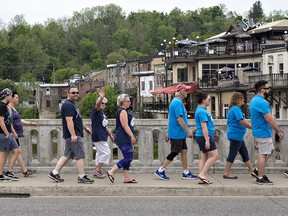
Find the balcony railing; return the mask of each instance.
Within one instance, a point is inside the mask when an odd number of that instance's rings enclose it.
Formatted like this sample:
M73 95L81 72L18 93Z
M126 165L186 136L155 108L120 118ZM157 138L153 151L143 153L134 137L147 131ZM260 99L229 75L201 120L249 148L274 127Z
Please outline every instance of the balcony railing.
M21 142L24 160L27 162L28 167L35 167L39 173L46 172L54 167L59 157L63 155L64 147L64 141L62 137L62 127L61 120L34 120L40 125L37 127L25 126L24 129L26 133L24 138ZM153 172L155 168L160 166L170 151L170 143L164 141L164 137L167 132L167 120L153 119L136 119L135 124L137 143L134 147L135 156L132 165L132 172ZM278 120L277 122L284 134L284 139L281 141L276 141L273 136L275 143L275 150L268 162L268 166L271 170L280 167L283 171L286 167L288 159L288 145L286 145L288 138L288 120ZM226 128L227 130L226 120L214 120L216 130L215 135L215 140L219 153L219 159L214 166L212 171L219 171L223 172L225 165L229 149L229 142L226 137ZM194 139L187 139L188 151L188 164L191 169L197 172L199 161L199 147ZM90 136L85 135L83 140L86 154L85 163L87 169L91 171L95 164L94 160L95 154L93 150L93 145ZM250 130L248 130L245 137L245 141L247 146L252 163L255 163L258 150L256 149L252 135ZM122 156L116 145L109 141L112 152L111 163L109 167L115 164ZM181 159L179 154L169 166L170 172L180 172L181 168ZM64 167L63 172L75 172L75 160ZM238 163L241 159L238 155L234 167L239 170L244 169L243 163ZM189 130L195 132L195 121L191 119L189 122ZM115 120L110 118L109 123L111 129L115 128ZM84 120L85 124L90 125L90 120Z
M268 81L270 86L273 88L281 88L288 87L288 74L286 73L284 74L266 74L254 76L250 76L249 79L249 88L254 88L255 83L260 80L264 80Z

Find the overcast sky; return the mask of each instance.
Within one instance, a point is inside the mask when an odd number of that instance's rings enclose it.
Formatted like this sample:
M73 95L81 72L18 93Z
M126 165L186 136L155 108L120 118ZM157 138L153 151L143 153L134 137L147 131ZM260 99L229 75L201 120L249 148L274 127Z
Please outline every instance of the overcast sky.
M153 11L151 10L170 12L173 8L177 7L184 11L191 10L195 10L202 7L210 7L224 3L229 11L236 11L242 15L250 9L256 0L140 0L68 0L1 0L0 7L0 21L1 21L7 24L15 15L23 14L27 22L31 24L38 23L44 23L48 18L52 18L56 19L64 17L71 17L74 11L81 11L81 9L91 7L113 3L119 6L128 14L132 11L145 10ZM288 6L287 0L261 0L265 15L274 10L288 10Z

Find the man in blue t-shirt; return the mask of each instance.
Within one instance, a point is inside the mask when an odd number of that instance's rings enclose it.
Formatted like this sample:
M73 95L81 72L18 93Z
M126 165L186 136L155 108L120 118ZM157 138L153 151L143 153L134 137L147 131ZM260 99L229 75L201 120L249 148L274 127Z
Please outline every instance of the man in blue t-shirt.
M256 181L257 184L273 184L265 174L264 176L265 170L266 162L272 153L274 149L272 138L272 129L274 129L278 136L280 140L283 139L283 134L279 128L274 118L271 113L271 109L268 100L270 88L268 82L264 80L261 80L255 83L255 90L257 94L251 101L249 106L250 110L250 115L252 127L252 132L255 139L256 144L259 149L259 154L257 162L258 173L258 177Z
M176 92L175 97L171 102L169 107L168 126L168 137L165 138L166 141L170 140L171 146L171 152L166 158L161 167L154 172L155 175L159 177L163 180L169 180L165 173L165 169L176 156L181 153L182 164L183 170L182 179L197 179L197 176L195 176L188 170L187 163L187 148L186 139L187 137L192 138L192 133L188 129L188 121L186 109L183 103L183 99L187 98L188 91L192 86L187 86L183 84L179 84L176 88Z
M79 109L76 104L79 98L79 92L77 87L70 87L67 92L68 93L68 97L63 104L61 108L61 112L63 131L63 137L65 141L65 146L64 155L58 161L53 171L47 176L58 183L64 181L59 174L60 170L65 166L70 159L76 159L76 166L78 170L79 175L78 176L78 183L90 184L94 182L94 180L90 180L85 173L84 166L84 160L85 156L83 143L82 138L83 140L83 128L88 134L92 134L90 128L83 124L82 117Z

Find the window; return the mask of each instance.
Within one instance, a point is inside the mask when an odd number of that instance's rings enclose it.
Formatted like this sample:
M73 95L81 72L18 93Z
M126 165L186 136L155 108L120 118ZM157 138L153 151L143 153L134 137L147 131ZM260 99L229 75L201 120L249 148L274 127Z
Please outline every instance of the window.
M178 82L187 82L188 80L188 75L187 68L178 68L177 72L179 73L177 73L178 77Z
M149 81L149 90L152 91L153 89L153 82L151 81Z
M229 104L224 104L224 107L225 119L227 119L228 112L229 106Z
M46 100L46 108L52 107L51 106L51 102L48 100Z
M141 84L141 90L144 91L145 91L145 81L142 81Z
M130 72L130 65L128 65L127 68L127 73L129 76Z
M216 104L215 97L213 96L211 96L211 114L214 120L215 118L215 113L216 106L215 102Z
M281 78L283 78L284 74L284 64L283 63L279 63L279 73Z
M268 65L270 65L274 63L273 58L272 54L271 56L270 54L268 57Z
M192 81L196 81L196 70L195 66L193 66L192 71L193 71L192 74Z
M275 104L275 118L279 119L280 117L280 108L279 104Z
M50 95L50 90L51 89L47 88L45 94L46 95Z

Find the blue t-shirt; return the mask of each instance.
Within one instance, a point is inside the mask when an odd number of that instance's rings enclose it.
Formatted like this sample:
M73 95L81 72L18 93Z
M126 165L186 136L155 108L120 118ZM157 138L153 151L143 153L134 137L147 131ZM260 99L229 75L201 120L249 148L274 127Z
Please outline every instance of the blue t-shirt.
M245 118L245 114L242 112L241 108L235 105L229 109L228 114L227 123L228 127L227 132L227 137L230 141L230 139L239 141L243 141L244 140L244 136L246 132L246 127L240 124L239 121L240 120L244 120Z
M169 107L168 126L168 138L171 139L183 139L188 137L186 136L188 136L186 132L180 125L177 120L177 118L181 116L183 119L186 125L187 128L188 126L188 121L187 112L183 103L181 99L177 97L175 97L171 102Z
M202 129L201 123L203 122L207 122L208 134L210 137L214 136L214 125L213 120L211 115L207 110L207 109L201 106L197 106L195 114L196 129L196 136L204 136Z
M252 98L252 99L249 106L250 110L250 115L252 126L252 132L254 137L257 138L267 138L272 137L272 129L263 116L271 112L270 104L261 95L257 95Z
M123 109L127 114L128 118L128 125L132 132L133 134L134 132L134 118L131 113L129 113L126 109L119 107L116 113L116 122L115 139L115 143L118 144L126 144L131 143L131 138L126 132L122 126L120 119L120 114Z
M92 142L107 141L108 137L108 130L107 125L108 127L108 122L107 118L104 113L102 109L98 111L96 111L98 110L94 107L90 115L91 120L92 124Z
M81 114L79 109L74 102L69 99L66 99L61 108L61 112L63 131L63 137L64 139L71 138L71 135L68 129L67 124L66 117L73 117L74 128L76 136L83 137L83 123Z

